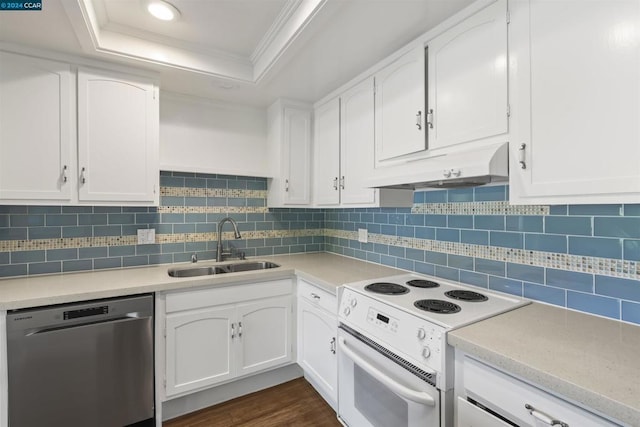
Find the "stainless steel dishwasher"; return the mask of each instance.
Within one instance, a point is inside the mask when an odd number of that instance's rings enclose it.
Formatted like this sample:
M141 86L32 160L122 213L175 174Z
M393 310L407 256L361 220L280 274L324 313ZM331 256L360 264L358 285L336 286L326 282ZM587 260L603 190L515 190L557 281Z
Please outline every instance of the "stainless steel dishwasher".
M46 426L91 427L154 426L153 295L143 295L10 311L7 315L7 334L9 421L10 427L39 427Z

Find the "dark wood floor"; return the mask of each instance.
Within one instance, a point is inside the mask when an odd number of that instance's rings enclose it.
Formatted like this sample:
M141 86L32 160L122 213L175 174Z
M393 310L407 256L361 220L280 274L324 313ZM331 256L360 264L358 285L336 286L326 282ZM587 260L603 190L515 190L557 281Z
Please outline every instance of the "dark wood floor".
M342 425L337 421L335 412L303 378L295 380L261 391L237 398L163 423L163 427L271 427L292 426L337 427Z

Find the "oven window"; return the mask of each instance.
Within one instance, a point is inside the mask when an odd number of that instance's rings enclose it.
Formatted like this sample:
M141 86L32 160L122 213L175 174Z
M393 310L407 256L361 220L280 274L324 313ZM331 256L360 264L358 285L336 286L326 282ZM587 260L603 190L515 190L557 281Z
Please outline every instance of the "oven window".
M384 385L371 376L356 364L354 364L354 386L355 408L375 426L408 426L408 406L407 402L392 392Z

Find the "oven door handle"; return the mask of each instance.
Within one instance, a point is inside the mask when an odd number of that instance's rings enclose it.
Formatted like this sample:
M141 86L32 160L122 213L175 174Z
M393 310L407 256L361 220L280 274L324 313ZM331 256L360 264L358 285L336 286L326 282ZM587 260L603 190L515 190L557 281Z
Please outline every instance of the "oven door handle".
M417 403L428 406L435 406L436 404L434 398L427 393L414 390L407 387L395 381L387 375L379 370L369 362L355 352L355 351L348 347L345 338L340 336L339 341L340 348L342 352L359 366L366 371L373 377L382 383L395 393L402 397Z

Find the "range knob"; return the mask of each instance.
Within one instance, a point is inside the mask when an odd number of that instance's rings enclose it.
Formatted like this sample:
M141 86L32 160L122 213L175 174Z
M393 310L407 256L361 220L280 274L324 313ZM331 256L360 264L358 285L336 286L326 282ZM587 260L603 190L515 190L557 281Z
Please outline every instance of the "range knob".
M343 311L344 315L347 316L349 315L351 310L350 309L349 307L345 307Z
M430 357L431 353L430 348L428 346L424 346L422 352L422 357L426 359Z
M418 339L420 340L424 340L426 336L426 330L425 332L424 328L419 328L417 334Z
M351 301L350 299L350 303L351 307L356 307L357 303L357 300L356 299L352 299Z

